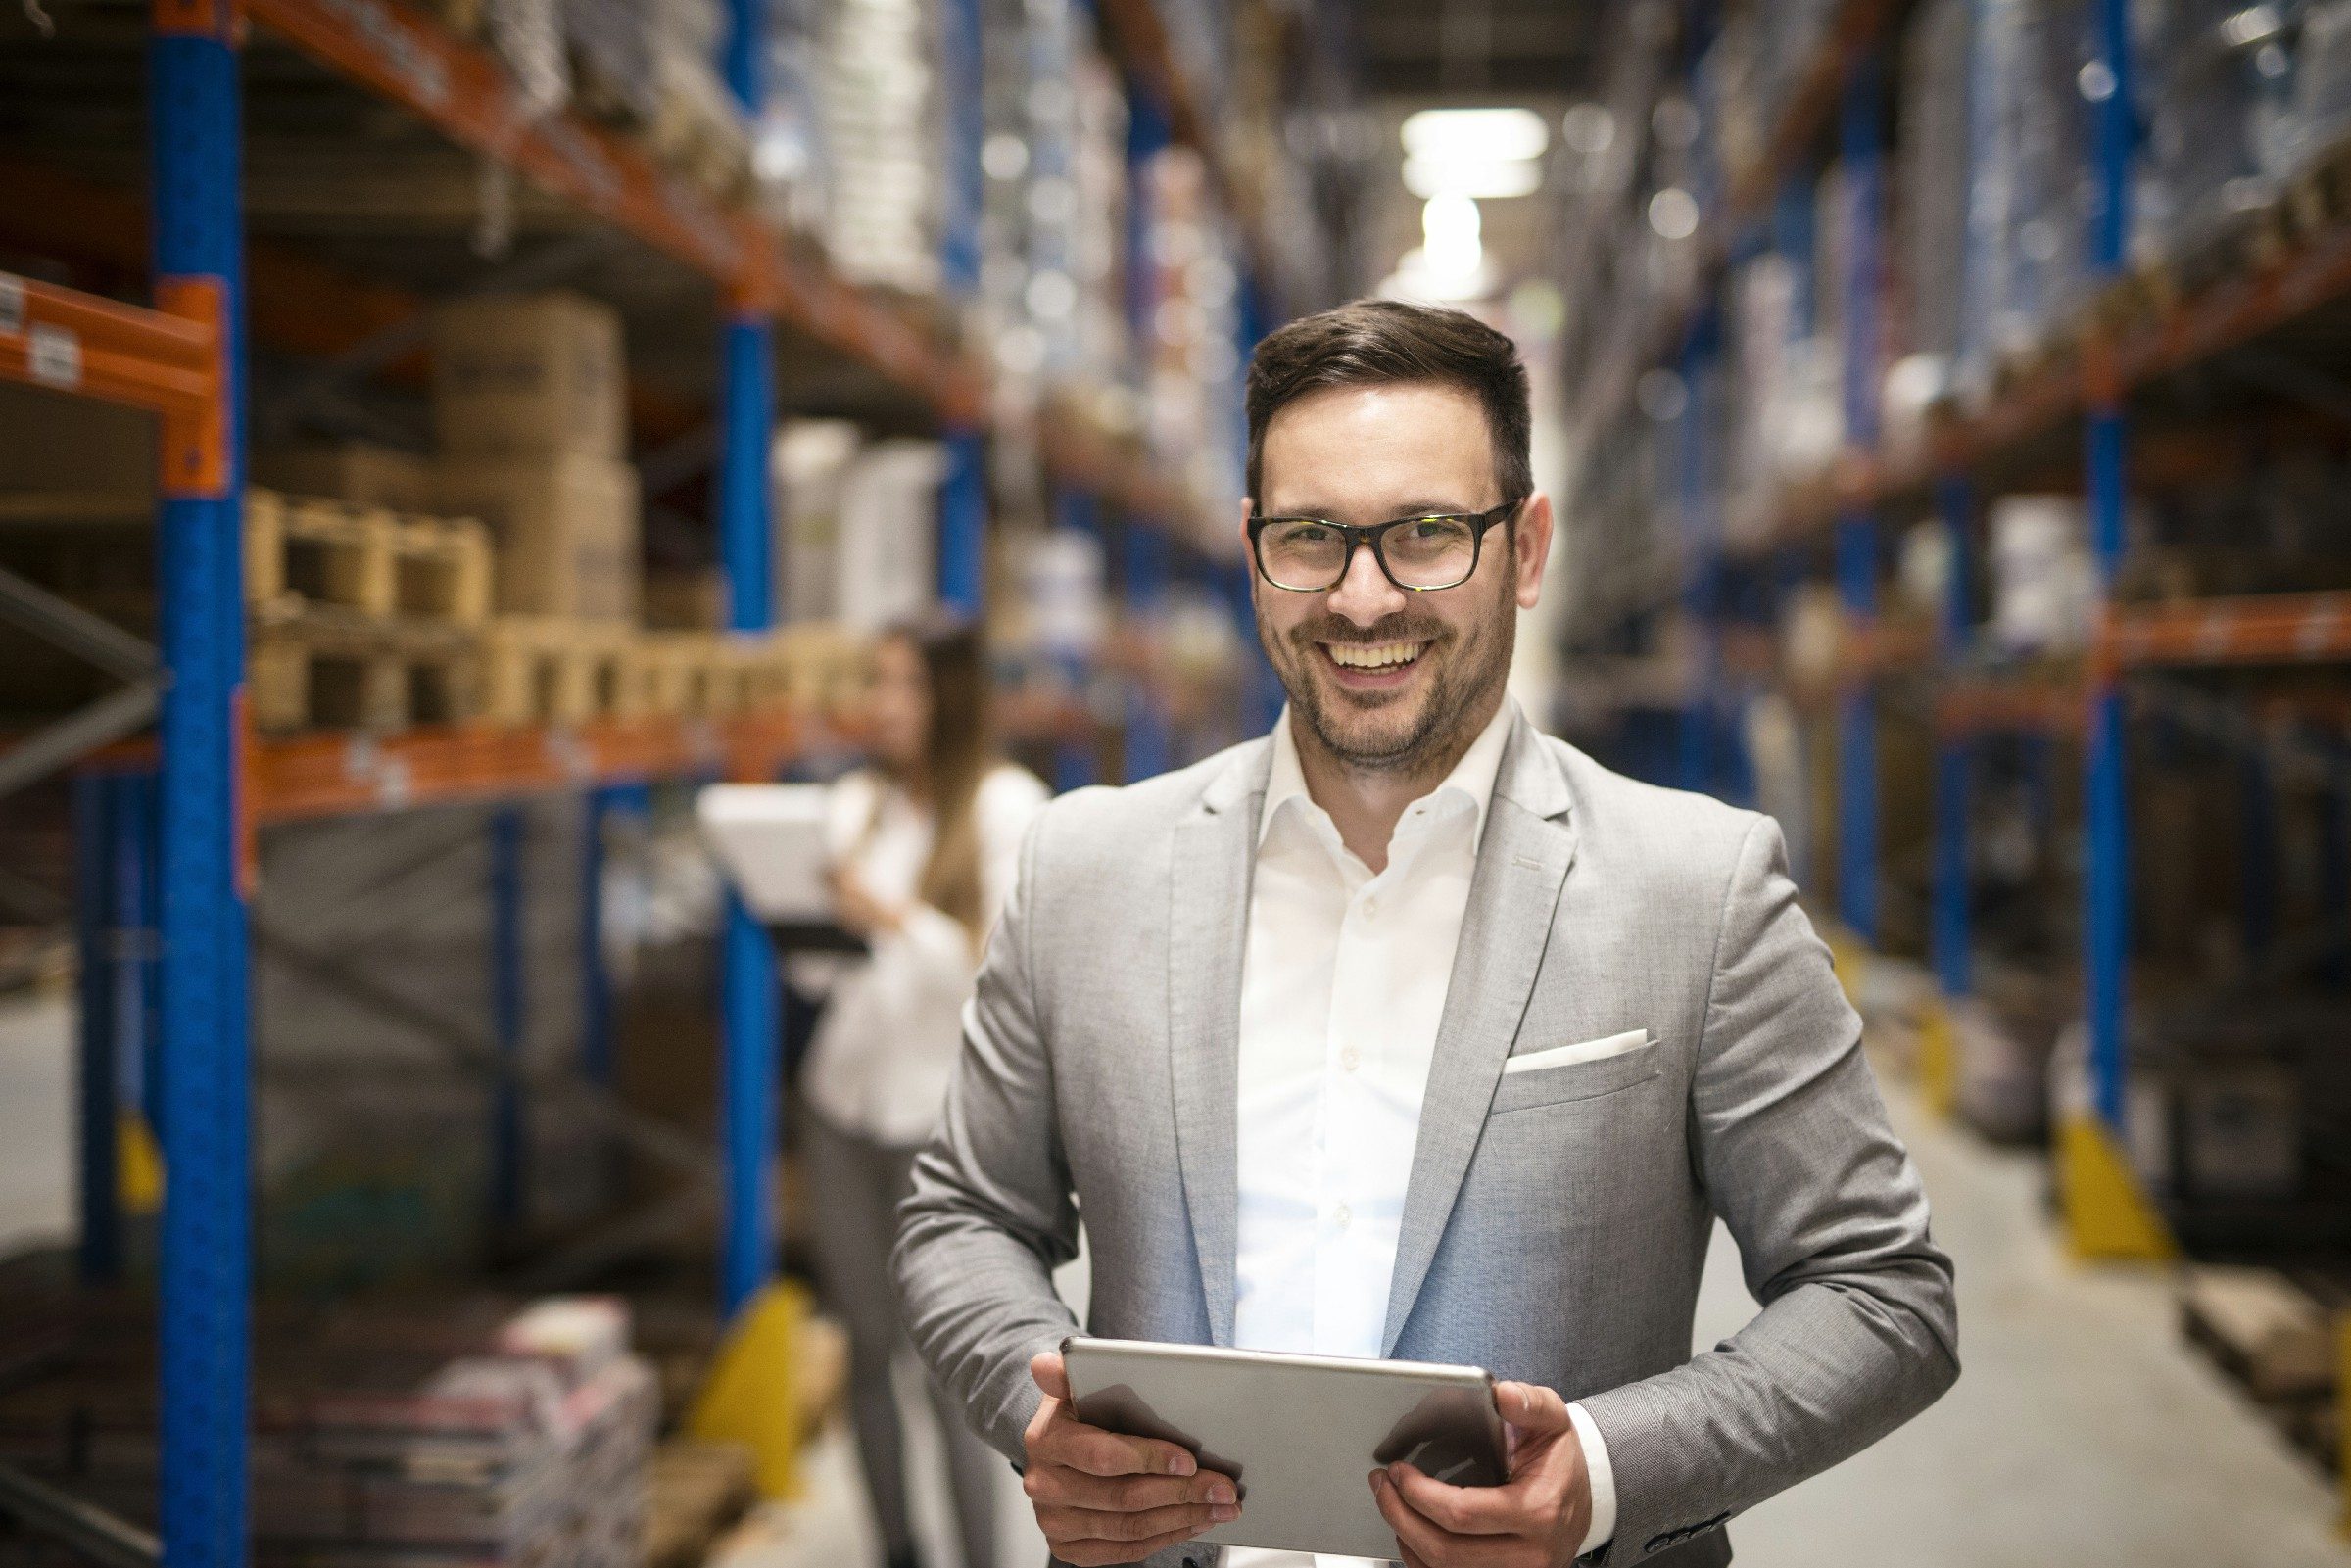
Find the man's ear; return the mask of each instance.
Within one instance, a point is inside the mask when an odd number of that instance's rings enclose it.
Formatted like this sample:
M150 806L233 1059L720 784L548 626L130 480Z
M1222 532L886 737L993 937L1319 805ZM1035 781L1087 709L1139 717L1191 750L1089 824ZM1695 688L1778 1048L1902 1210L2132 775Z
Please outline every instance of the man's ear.
M1540 491L1533 493L1523 504L1513 525L1515 598L1521 609L1534 609L1538 604L1555 529L1554 514L1549 497Z

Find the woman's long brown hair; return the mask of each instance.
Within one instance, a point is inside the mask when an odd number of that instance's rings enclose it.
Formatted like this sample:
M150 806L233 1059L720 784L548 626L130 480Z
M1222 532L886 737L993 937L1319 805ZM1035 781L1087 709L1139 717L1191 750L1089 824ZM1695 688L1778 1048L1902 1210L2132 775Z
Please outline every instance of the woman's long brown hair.
M934 844L918 888L923 901L956 919L977 941L981 931L983 893L980 839L974 802L980 785L998 759L990 720L989 685L984 646L978 627L962 618L936 613L894 624L883 636L906 641L921 657L929 687L929 723L915 779L904 781L924 796L936 823Z

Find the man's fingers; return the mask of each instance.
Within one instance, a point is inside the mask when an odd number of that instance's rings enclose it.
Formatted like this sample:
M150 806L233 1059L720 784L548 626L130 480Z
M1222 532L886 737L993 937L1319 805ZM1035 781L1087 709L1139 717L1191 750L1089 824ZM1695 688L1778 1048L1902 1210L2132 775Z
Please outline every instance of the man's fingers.
M1557 1434L1568 1431L1572 1424L1565 1402L1558 1392L1545 1386L1520 1382L1503 1382L1496 1385L1497 1408L1507 1423L1522 1432L1534 1434Z
M1390 1466L1386 1473L1408 1506L1448 1533L1458 1535L1514 1535L1527 1533L1530 1521L1525 1518L1515 1499L1504 1488L1459 1488L1433 1479L1407 1463Z
M1028 1494L1038 1505L1118 1514L1132 1514L1175 1505L1210 1506L1236 1501L1230 1479L1212 1471L1191 1477L1140 1476L1101 1477L1056 1464L1032 1466L1024 1482Z
M1117 1434L1083 1424L1072 1416L1052 1434L1044 1455L1049 1461L1095 1477L1150 1476L1186 1477L1196 1474L1198 1466L1190 1453L1176 1445Z
M1451 1557L1445 1551L1442 1534L1431 1522L1409 1506L1385 1471L1374 1471L1370 1479L1379 1511L1396 1535L1399 1545L1407 1555L1428 1562L1449 1562Z
M1150 1540L1172 1533L1193 1535L1239 1516L1239 1508L1233 1504L1211 1505L1188 1503L1134 1512L1110 1512L1072 1507L1040 1510L1039 1524L1050 1537L1124 1542Z
M1056 1352L1041 1352L1032 1357L1030 1366L1032 1380L1043 1394L1051 1399L1067 1402L1070 1398L1068 1383L1062 1356Z

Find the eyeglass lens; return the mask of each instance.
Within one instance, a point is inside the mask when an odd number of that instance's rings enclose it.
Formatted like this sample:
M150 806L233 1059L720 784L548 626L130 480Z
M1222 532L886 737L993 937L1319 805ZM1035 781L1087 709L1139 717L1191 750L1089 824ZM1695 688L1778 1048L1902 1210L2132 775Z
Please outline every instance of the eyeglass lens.
M1463 517L1439 516L1407 520L1369 540L1392 578L1410 589L1453 588L1470 575L1476 558L1476 530L1471 520ZM1280 587L1318 592L1336 586L1344 572L1348 556L1346 529L1315 519L1279 519L1268 524L1261 534L1258 547L1265 572Z

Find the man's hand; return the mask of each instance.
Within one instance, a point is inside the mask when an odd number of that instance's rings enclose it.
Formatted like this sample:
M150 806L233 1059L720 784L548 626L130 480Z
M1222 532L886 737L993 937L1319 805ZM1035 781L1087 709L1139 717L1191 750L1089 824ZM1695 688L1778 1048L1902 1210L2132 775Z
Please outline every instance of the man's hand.
M1497 1403L1510 1431L1510 1480L1496 1488L1459 1488L1437 1481L1403 1462L1371 1473L1369 1480L1383 1516L1394 1529L1407 1568L1566 1568L1578 1554L1592 1516L1591 1485L1581 1446L1561 1396L1547 1387L1506 1381L1496 1386Z
M1080 1568L1137 1561L1240 1515L1231 1480L1214 1472L1200 1474L1191 1453L1176 1445L1112 1433L1080 1422L1073 1413L1065 1368L1058 1353L1042 1353L1032 1359L1031 1374L1045 1398L1024 1434L1027 1458L1023 1485L1055 1556Z

